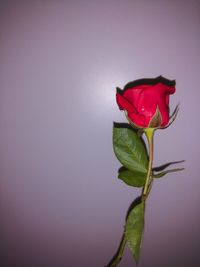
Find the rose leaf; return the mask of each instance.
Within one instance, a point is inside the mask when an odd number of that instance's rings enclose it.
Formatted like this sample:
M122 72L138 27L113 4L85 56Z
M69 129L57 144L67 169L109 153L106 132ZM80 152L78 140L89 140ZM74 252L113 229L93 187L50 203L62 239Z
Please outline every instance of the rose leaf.
M139 261L140 253L142 240L144 228L144 217L145 207L145 203L144 201L140 201L136 206L135 205L131 211L130 209L130 211L127 218L125 229L125 233L127 240L128 245L134 258L136 262L136 265Z
M121 168L123 169L120 169L118 174L118 178L125 182L127 185L135 187L143 187L145 184L146 176L147 174L142 172L132 171L129 170L125 168Z
M175 168L177 169L172 169L168 170L155 174L153 174L153 178L160 178L166 175L166 174L180 171L184 170L184 168Z
M148 157L146 149L142 140L138 135L138 134L131 129L124 127L116 127L114 124L113 131L113 146L115 154L119 161L128 169L132 171L134 171L146 173L147 171L148 161Z

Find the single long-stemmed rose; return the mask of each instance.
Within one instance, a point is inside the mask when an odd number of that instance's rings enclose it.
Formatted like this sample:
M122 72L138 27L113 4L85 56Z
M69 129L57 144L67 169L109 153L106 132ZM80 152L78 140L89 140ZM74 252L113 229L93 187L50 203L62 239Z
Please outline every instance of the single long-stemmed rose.
M169 95L175 93L175 81L160 76L153 79L142 79L131 82L126 85L123 90L117 88L116 100L120 109L124 111L129 123L134 129L135 131L131 130L128 125L115 124L113 131L113 143L114 151L119 161L124 165L120 168L118 177L127 184L136 187L142 187L142 191L141 196L134 201L130 207L127 214L125 227L121 242L118 251L111 261L108 266L111 267L117 266L122 257L126 242L127 242L135 260L138 264L144 227L144 217L146 200L151 190L153 179L162 177L168 173L183 170L183 168L178 168L157 173L156 170L163 170L170 165L178 162L173 162L164 165L159 168L153 168L153 139L155 130L167 128L176 118L179 109L178 105L170 117L169 112ZM140 134L145 133L148 144L148 153Z

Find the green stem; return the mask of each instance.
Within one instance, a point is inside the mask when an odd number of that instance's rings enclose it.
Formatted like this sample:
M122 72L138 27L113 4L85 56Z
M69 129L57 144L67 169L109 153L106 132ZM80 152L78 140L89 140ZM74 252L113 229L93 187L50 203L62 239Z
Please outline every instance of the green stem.
M125 234L124 232L118 249L117 252L111 261L107 266L108 267L116 267L119 262L121 261L124 249L126 244L126 239Z
M152 169L153 157L153 137L155 129L153 128L146 128L144 132L145 132L148 142L149 150L149 161L147 175L145 184L142 195L143 199L145 200L148 194L148 191L150 183Z

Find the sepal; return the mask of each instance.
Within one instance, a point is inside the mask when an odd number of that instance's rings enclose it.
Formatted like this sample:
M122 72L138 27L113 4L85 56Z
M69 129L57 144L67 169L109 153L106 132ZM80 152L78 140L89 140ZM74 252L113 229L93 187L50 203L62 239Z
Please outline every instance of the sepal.
M178 112L180 108L179 109L179 105L178 103L174 110L171 116L170 117L169 122L165 127L161 127L158 129L165 129L169 127L175 120L177 116Z
M154 116L152 117L149 123L148 128L157 128L161 126L162 122L162 117L158 106L157 106Z

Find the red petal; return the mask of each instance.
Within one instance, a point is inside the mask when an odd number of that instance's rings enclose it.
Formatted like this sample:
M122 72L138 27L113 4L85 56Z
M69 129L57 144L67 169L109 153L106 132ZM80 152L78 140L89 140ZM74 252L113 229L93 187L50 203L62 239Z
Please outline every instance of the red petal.
M135 112L135 109L133 105L122 96L118 93L116 95L116 100L118 105L121 110L126 110L128 112Z
M168 87L167 93L170 94L174 94L176 90L175 87Z
M136 125L141 126L139 127L144 127L144 128L148 126L148 123L146 121L144 116L140 114L132 113L128 113L128 116L131 121Z

